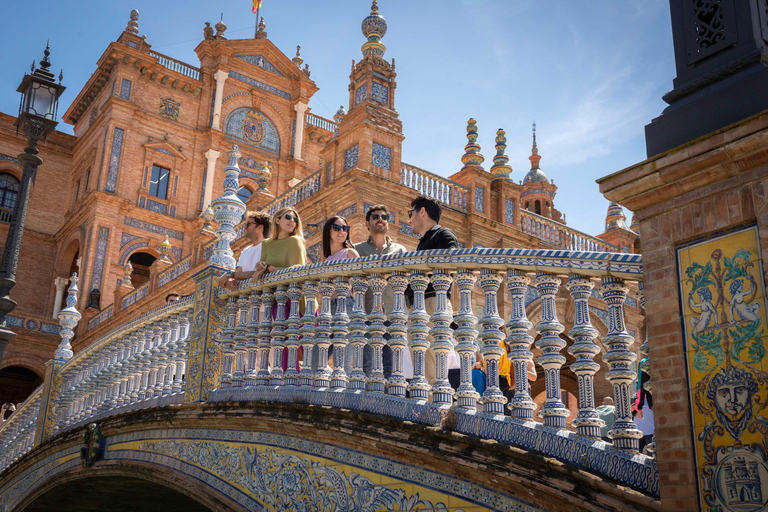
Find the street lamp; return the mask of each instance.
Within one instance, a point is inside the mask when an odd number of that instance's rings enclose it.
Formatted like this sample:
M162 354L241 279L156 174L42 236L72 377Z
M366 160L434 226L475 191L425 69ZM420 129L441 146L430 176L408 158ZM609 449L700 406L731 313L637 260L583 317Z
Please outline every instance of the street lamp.
M38 166L42 163L42 159L38 156L37 143L45 138L57 125L56 118L59 98L65 87L60 84L64 74L59 74L59 83L55 83L55 76L49 71L50 63L49 59L50 51L48 44L44 52L44 57L37 69L32 65L32 74L25 74L17 90L22 94L19 112L15 125L27 138L28 146L17 158L23 169L20 192L14 207L0 263L0 362L5 347L16 334L7 327L6 317L15 307L16 303L10 296L10 291L15 284L16 271L30 192L30 185L34 182Z

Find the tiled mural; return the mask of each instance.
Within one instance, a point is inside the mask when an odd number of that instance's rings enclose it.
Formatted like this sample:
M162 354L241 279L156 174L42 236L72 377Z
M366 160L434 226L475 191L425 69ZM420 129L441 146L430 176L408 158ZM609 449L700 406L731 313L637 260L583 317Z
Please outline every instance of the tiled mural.
M693 432L701 509L711 512L765 510L768 503L768 420L765 409L768 405L768 369L765 291L757 228L750 227L709 240L678 248L678 266L684 322L685 341L693 422Z

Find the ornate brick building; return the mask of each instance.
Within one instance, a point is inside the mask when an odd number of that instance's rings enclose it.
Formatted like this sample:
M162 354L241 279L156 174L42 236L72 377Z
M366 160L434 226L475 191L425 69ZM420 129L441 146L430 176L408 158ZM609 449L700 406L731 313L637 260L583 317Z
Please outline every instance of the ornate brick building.
M145 36L139 36L138 12L132 10L127 28L103 52L92 75L61 118L74 127L74 136L56 132L40 148L43 163L32 195L18 279L12 295L19 303L11 320L19 333L6 349L0 368L1 401L20 401L38 384L58 342L56 312L62 306L67 277L76 271L80 277L78 308L85 313L73 344L76 351L111 328L159 304L171 288L187 294L194 288L188 275L208 258L214 233L200 214L222 190L227 151L237 144L241 152L240 196L252 210L295 204L303 218L310 260L320 260L320 232L324 219L338 213L350 220L353 240L365 239L364 213L372 203L386 203L394 214L389 234L410 249L419 242L411 232L405 214L412 198L420 192L438 199L445 205L442 223L453 229L464 247L506 247L620 251L634 247L638 235L609 215L605 233L595 238L568 227L553 203L557 186L541 171L534 130L530 170L521 184L511 181L504 130L498 130L493 165L485 171L474 119L467 124L468 142L460 170L448 179L402 161L403 128L395 106L396 62L384 60L386 24L375 3L363 24L362 59L351 66L348 104L331 120L313 114L308 103L318 89L299 53L290 59L268 39L263 19L253 39L228 40L225 23L207 24L196 50L200 64L195 67L154 51ZM8 208L22 170L13 156L25 145L13 128L14 118L0 113L0 189L3 208ZM629 328L639 341L643 321L634 298L630 303ZM573 303L566 293L558 303L564 324L573 323ZM595 302L595 326L604 335L607 312ZM535 323L537 305L532 295L529 316ZM245 245L244 240L233 245L236 252ZM576 392L575 381L563 387Z

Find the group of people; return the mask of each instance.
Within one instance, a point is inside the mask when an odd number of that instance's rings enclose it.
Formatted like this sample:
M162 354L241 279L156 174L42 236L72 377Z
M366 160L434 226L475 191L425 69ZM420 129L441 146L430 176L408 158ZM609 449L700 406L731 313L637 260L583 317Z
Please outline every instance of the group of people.
M17 406L12 403L4 403L0 409L0 424L4 423L6 420L6 412L10 412L9 416L14 412L16 411L16 407Z
M241 252L234 271L219 277L219 286L233 290L239 281L250 279L257 280L266 273L307 264L307 259L301 219L295 208L285 207L278 210L272 219L266 212L247 212L244 236L252 243ZM393 218L388 207L378 203L366 210L365 223L369 237L365 240L353 245L350 234L350 227L346 219L336 214L325 222L322 233L322 258L326 261L406 252L406 248L388 237L389 223ZM453 231L439 224L443 209L438 202L425 196L418 196L412 201L408 216L412 232L421 236L417 250L454 249L461 247ZM474 382L480 393L485 389L485 379L478 374L485 372L485 364L479 350L476 354ZM435 357L431 348L425 353L425 378L432 384L436 378ZM503 357L508 365L501 369L502 391L514 393L514 375L510 376L509 360ZM430 283L425 293L425 310L430 317L434 314L437 302L435 289ZM382 355L384 377L389 380L392 370L392 349L385 344ZM382 305L385 312L391 312L394 302L394 290L387 284L382 295ZM454 388L459 386L458 358L456 356L452 365L449 361L449 380ZM372 365L372 348L366 344L363 359L363 371L369 375ZM404 375L407 380L413 377L412 355L407 350L404 355ZM370 313L373 307L373 293L370 288L365 295L365 310ZM352 366L351 357L345 357L345 370L350 371ZM287 350L283 354L283 371L288 367ZM453 315L449 292L447 305L449 314ZM312 365L314 371L318 364L315 355ZM303 316L305 305L303 301L299 308ZM412 303L412 295L408 289L407 297ZM531 371L528 377L535 379L535 372Z

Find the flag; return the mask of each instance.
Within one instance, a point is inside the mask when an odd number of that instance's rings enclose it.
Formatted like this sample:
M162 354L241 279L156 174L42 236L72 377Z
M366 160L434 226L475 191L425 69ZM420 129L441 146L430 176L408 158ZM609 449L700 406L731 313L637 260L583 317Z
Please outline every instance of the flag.
M254 13L258 13L256 12L260 9L262 2L262 0L253 0L253 4L252 11Z

